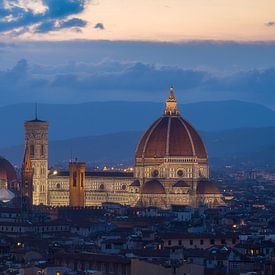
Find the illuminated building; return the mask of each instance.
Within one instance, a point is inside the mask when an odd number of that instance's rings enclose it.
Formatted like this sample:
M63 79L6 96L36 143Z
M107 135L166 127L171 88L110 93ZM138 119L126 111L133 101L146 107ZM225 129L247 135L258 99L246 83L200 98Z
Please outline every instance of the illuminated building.
M153 123L141 138L136 151L134 172L117 172L111 171L93 172L85 171L85 164L75 162L69 164L69 171L54 171L49 173L48 178L48 204L56 206L60 205L83 206L99 206L104 202L113 202L135 206L155 206L163 208L168 208L173 204L198 206L201 203L206 204L211 207L223 204L222 196L215 184L208 180L209 176L208 157L203 141L195 129L185 120L181 117L174 94L173 87L170 92L163 115Z
M49 203L47 198L48 194L48 122L40 120L36 117L34 120L26 121L24 125L25 127L25 149L28 145L29 147L31 163L33 170L33 204L37 205L41 204L45 204L45 205Z
M136 150L134 172L98 171L85 171L85 164L76 161L69 164L69 171L48 170L48 122L36 119L25 122L25 155L22 172L22 180L21 191L23 195L29 197L35 205L42 204L54 206L64 206L69 205L77 207L88 206L99 206L104 202L112 202L134 206L155 206L163 208L170 208L172 204L197 206L202 203L211 207L223 204L222 195L216 186L209 179L208 155L202 139L195 129L179 113L173 88L171 88L163 115L153 123L141 138ZM2 172L0 166L0 178L10 174L10 168Z

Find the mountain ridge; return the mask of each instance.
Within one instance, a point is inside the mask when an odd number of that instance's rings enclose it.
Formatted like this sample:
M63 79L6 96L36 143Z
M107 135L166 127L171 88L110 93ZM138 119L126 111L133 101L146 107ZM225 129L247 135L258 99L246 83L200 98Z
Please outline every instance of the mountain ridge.
M90 136L61 140L49 141L49 160L51 166L57 164L65 166L73 156L92 165L103 164L121 163L126 164L132 164L134 160L135 149L142 135L143 131L126 131L121 132L96 136ZM265 128L245 128L226 130L215 132L200 132L201 135L206 145L210 160L215 159L215 165L222 163L241 164L243 161L248 163L253 162L258 165L265 165L266 163L275 164L275 157L270 150L275 148L275 127L267 127ZM15 146L0 148L0 155L2 155L20 167L23 156L24 145Z
M39 104L39 118L47 120L50 126L49 131L49 140L58 140L87 136L92 136L127 131L143 131L149 127L153 121L163 114L164 104L155 102L135 102L110 101L106 102L90 102L78 104ZM212 101L192 103L181 105L179 107L184 118L188 120L197 129L208 132L239 128L258 127L270 127L275 126L275 112L267 107L257 104L231 100L229 101ZM24 139L24 121L34 117L34 104L30 103L26 103L0 107L0 122L1 128L0 143L0 147L5 147L22 143Z

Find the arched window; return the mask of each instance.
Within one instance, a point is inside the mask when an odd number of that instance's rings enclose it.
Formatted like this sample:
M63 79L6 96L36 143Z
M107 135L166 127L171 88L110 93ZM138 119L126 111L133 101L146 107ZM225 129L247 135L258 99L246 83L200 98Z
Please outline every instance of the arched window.
M34 146L32 143L30 146L30 154L32 158L34 155Z
M73 174L73 186L76 187L77 183L77 174L75 171Z

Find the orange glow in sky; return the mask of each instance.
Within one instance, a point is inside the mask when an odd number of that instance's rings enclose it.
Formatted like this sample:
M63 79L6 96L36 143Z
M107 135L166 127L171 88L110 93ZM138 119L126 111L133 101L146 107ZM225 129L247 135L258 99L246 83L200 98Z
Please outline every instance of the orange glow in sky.
M137 40L178 41L199 39L255 41L258 40L275 40L275 0L94 0L89 3L83 13L77 16L88 21L88 25L80 32L74 32L70 30L65 30L53 32L45 34L23 34L23 38L59 40L76 38L83 39ZM105 28L104 30L93 28L99 22L103 24Z

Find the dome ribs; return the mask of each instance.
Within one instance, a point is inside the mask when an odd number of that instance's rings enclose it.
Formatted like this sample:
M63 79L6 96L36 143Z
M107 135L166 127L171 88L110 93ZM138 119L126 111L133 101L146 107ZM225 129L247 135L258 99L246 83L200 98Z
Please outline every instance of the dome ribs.
M152 124L141 139L136 151L136 158L162 158L171 156L172 157L196 157L204 159L207 159L207 153L204 145L202 140L199 135L193 127L185 120L180 116L163 116Z
M170 135L170 148L169 155L172 156L193 156L195 152L194 151L193 146L192 139L189 132L187 128L182 121L177 117L172 118L172 119Z

